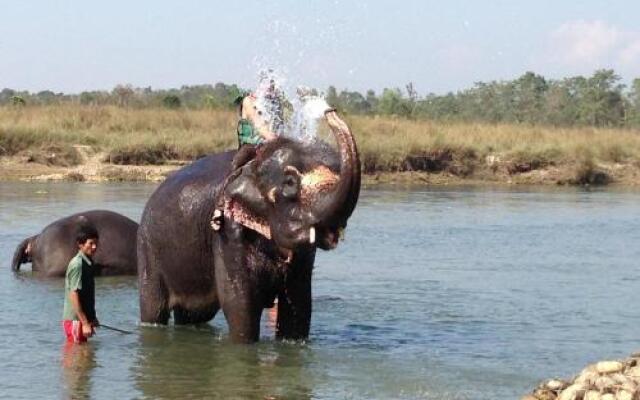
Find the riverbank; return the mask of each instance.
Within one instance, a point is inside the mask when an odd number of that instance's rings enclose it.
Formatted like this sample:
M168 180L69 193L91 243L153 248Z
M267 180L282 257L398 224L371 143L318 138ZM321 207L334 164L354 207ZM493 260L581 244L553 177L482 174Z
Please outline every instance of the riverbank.
M585 166L579 163L547 167L515 174L510 173L506 166L497 167L488 162L485 166L476 168L473 174L462 176L447 171L429 172L425 171L371 172L363 174L363 185L387 184L410 185L501 185L605 185L640 186L640 166L627 163L603 163ZM99 182L144 181L158 182L163 180L172 172L191 162L190 160L171 160L162 165L118 165L102 161L105 155L87 146L76 146L81 161L75 166L63 166L36 162L29 156L0 157L0 181L66 181ZM51 158L56 153L50 153Z
M85 145L78 145L73 147L77 154L78 161L71 166L59 165L51 163L35 161L33 155L28 155L5 157L0 157L0 181L67 181L90 182L163 181L168 174L178 169L191 161L170 161L162 165L116 165L104 161L105 154ZM57 158L57 153L51 152L40 156L44 158Z
M432 122L390 118L345 116L358 141L366 183L459 184L556 184L595 185L612 184L640 186L640 131L625 129L558 128L518 125ZM204 155L235 147L235 113L227 110L193 110L133 109L104 106L59 105L43 107L0 107L0 180L159 181L172 171ZM321 130L320 137L329 138L328 133Z

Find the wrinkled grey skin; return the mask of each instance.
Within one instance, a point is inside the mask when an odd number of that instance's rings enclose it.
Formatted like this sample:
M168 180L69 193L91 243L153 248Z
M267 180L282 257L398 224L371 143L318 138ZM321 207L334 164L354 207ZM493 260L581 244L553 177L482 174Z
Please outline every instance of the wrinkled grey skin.
M136 262L136 239L138 224L127 217L114 212L103 210L93 210L72 215L58 220L45 227L39 234L23 240L16 249L12 262L12 270L19 270L22 263L31 263L33 271L44 277L64 277L69 262L78 252L75 235L79 224L92 224L96 229L100 237L98 249L93 259L95 267L96 275L135 275L137 271Z
M203 158L171 175L152 195L145 208L138 233L138 270L141 322L167 324L171 310L176 324L203 323L211 320L221 308L229 325L230 336L233 341L246 343L258 341L260 320L263 308L272 306L276 297L278 301L277 337L283 339L303 339L308 336L311 313L311 275L317 247L329 250L337 245L340 230L344 228L356 204L360 187L360 163L354 140L348 128L332 112L327 117L339 147L339 153L322 142L307 144L281 138L266 144L258 153L226 187L225 198L236 202L251 214L264 220L270 228L271 239L241 224L226 212L220 231L213 231L210 224L221 183L230 172L230 165L235 152L228 152ZM337 183L313 194L313 202L302 203L304 174L321 166L326 167L338 177ZM311 243L310 227L314 227L316 240Z

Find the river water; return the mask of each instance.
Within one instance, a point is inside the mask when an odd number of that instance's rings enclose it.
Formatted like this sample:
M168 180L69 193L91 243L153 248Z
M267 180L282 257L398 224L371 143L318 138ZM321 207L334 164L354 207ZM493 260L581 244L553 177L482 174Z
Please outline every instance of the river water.
M138 220L154 184L0 183L0 259L5 271L0 274L0 391L2 398L181 399L185 398L292 399L514 399L532 389L539 380L554 376L569 376L595 360L623 357L640 348L640 284L638 264L640 259L640 192L617 190L595 191L549 188L441 188L364 190L343 242L334 252L319 252L314 273L314 314L308 343L280 343L273 340L274 328L265 312L261 343L249 346L233 345L227 341L225 320L220 313L212 323L199 327L139 327L136 283L134 278L97 278L97 311L102 323L133 331L128 335L102 330L86 346L65 346L60 326L63 290L62 281L36 279L28 270L13 275L9 269L12 252L21 239L35 233L52 220L79 211L106 207Z

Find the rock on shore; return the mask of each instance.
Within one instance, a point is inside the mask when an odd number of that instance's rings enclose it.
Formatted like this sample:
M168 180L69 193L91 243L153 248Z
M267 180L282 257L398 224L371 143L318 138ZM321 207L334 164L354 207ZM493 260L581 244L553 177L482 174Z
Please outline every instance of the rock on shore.
M588 366L571 380L553 379L542 382L532 393L521 398L521 400L640 400L640 352L632 354L629 358L618 361L601 361Z

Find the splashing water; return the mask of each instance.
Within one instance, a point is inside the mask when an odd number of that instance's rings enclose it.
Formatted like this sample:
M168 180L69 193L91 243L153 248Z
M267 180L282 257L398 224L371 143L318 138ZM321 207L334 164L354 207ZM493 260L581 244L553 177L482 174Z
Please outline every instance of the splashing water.
M330 108L323 96L317 94L315 90L302 86L297 86L293 95L284 75L273 70L273 69L260 72L255 92L257 110L270 125L271 131L279 135L306 141L313 141L316 137L319 120L324 117L324 112Z
M255 93L256 101L256 108L259 114L269 123L271 131L279 135L283 135L285 130L285 125L286 118L285 114L288 102L287 97L283 89L284 85L283 79L271 69L260 73L258 82Z
M301 101L301 105L292 119L290 132L295 137L301 140L310 141L315 140L318 127L318 121L323 117L326 110L330 108L325 99L320 96L315 95L313 96L305 96Z
M296 85L311 82L315 85L323 85L327 82L335 82L335 72L347 68L350 82L357 78L353 73L362 67L358 64L347 67L341 63L345 54L357 53L360 49L355 47L358 42L344 38L363 38L362 22L370 19L367 2L352 2L341 0L332 0L328 2L262 2L264 7L253 28L256 33L254 51L246 54L252 55L245 64L247 81L240 82L243 87L257 88L258 96L264 98L271 80L287 95L286 107L278 109L275 114L281 113L286 121L279 133L301 140L315 140L318 123L327 106L319 91L309 91L311 95L301 96ZM345 7L355 7L357 12L351 14L354 18L334 12ZM257 71L268 71L260 78L257 86L253 78ZM268 105L265 101L262 106L266 110Z

